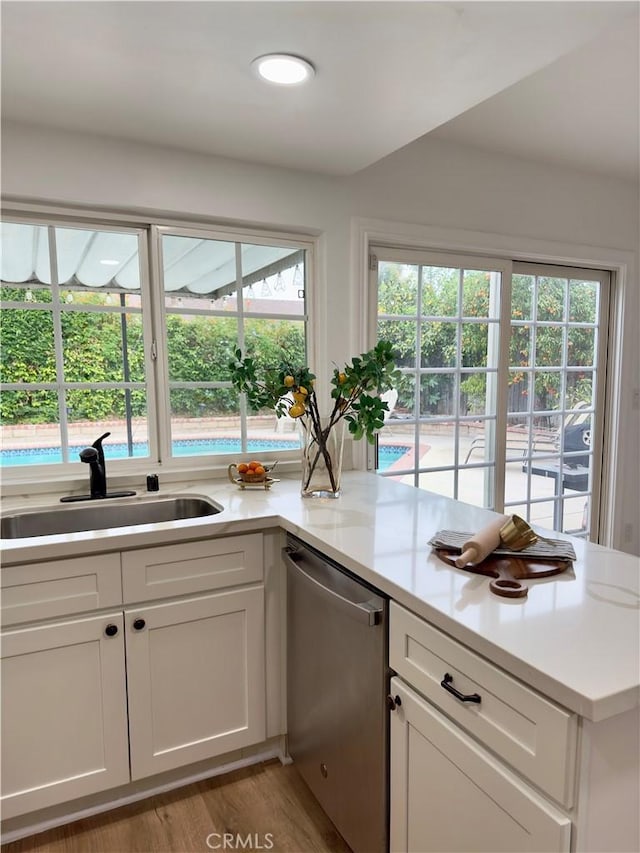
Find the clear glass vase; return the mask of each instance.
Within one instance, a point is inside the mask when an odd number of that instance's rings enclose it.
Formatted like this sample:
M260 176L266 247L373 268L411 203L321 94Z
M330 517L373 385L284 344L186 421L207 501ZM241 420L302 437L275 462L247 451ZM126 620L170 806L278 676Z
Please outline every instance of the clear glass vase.
M306 417L301 423L302 435L302 476L301 491L302 497L313 497L336 498L340 496L344 437L344 420L340 421L329 428L329 418L320 418L320 430Z

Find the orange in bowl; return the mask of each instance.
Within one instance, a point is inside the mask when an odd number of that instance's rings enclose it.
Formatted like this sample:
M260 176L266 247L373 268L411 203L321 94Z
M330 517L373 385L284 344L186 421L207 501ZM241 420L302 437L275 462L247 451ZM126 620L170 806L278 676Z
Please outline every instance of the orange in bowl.
M231 473L234 468L242 482L249 483L263 483L267 478L267 469L260 461L254 460L247 463L242 462L237 464L233 464L229 466L229 474L232 479Z

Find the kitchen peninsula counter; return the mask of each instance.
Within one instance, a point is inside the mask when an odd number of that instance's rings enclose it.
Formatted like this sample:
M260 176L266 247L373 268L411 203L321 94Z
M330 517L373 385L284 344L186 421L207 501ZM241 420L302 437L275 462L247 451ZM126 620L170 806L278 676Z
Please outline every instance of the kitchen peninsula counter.
M221 514L202 518L1 542L4 566L147 547L278 527L296 535L383 591L396 601L563 706L595 722L640 706L640 562L637 557L572 538L577 558L572 568L552 577L527 581L529 596L513 599L498 597L489 590L489 578L447 566L433 554L427 541L440 529L476 531L494 516L491 512L363 472L346 472L340 499L301 499L296 475L280 479L269 489L243 489L225 480L212 479L171 484L156 494L204 495L223 506ZM6 498L1 505L4 512L59 503L56 496ZM139 497L153 500L153 495L139 491Z

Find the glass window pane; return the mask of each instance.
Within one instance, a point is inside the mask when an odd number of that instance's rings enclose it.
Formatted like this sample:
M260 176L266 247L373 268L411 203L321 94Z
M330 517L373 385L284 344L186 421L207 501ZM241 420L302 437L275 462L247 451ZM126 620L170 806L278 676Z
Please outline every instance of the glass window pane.
M446 317L458 316L459 312L458 302L460 277L461 271L457 269L434 266L422 266L422 273L423 278L422 287L422 316Z
M62 290L62 301L68 305L79 306L92 305L104 307L128 307L139 310L142 306L141 294L135 291L127 292L119 291L113 287L87 288L74 287Z
M431 472L424 472L419 474L418 482L419 488L426 490L448 497L454 498L454 471L433 471Z
M596 330L593 328L568 328L568 346L567 364L571 366L595 366L595 340Z
M507 418L507 426L505 439L507 460L517 460L532 455L541 455L547 457L557 456L559 449L559 433L556 422L556 418L548 416L515 416Z
M459 460L461 464L476 464L484 461L493 462L495 458L495 421L480 420L476 422L460 424L460 437Z
M173 389L170 394L172 419L172 455L179 457L205 455L213 455L251 453L271 454L275 451L296 450L300 447L298 429L280 431L281 420L272 412L261 413L247 417L247 449L243 452L241 441L241 421L238 396L233 388L209 389Z
M243 286L243 298L245 311L257 313L284 314L295 316L303 316L305 312L305 279L304 252L298 248L261 245L241 244L241 270Z
M589 406L593 406L595 402L594 394L595 382L595 371L569 371L566 376L566 393L567 403L569 407L588 404Z
M413 470L415 458L414 446L412 437L408 436L404 439L400 436L385 436L384 430L380 435L378 446L378 466L377 471L385 471L390 472L404 470Z
M418 267L414 265L381 261L378 270L378 315L417 315L417 291Z
M495 394L487 394L487 387L488 375L484 373L461 373L459 412L461 416L478 415L495 415ZM491 383L495 385L495 374L491 374Z
M112 458L145 457L149 456L148 435L148 419L146 394L143 389L104 388L94 389L76 389L70 388L65 391L66 408L69 436L69 461L77 461L77 454L85 447L91 444L101 433L109 431L111 435L104 441L103 446L106 459Z
M462 366L469 367L486 367L488 356L488 325L475 323L471 324L462 323Z
M58 394L54 391L47 391L26 389L17 391L3 391L0 397L0 436L1 440L0 461L3 467L7 466L58 463L62 461L60 445L59 413Z
M5 307L0 314L0 360L1 382L43 383L56 381L56 370L53 317L50 311L46 310L9 309Z
M395 412L399 415L409 416L415 418L416 413L415 408L415 376L411 374L402 373L397 383L398 397Z
M60 286L78 284L90 287L102 287L110 284L130 290L140 290L140 275L138 251L138 238L136 234L111 231L98 231L76 228L56 227L55 232L57 268L57 278Z
M441 416L446 415L455 416L457 412L456 397L457 382L455 374L441 374L420 374L420 416L435 415Z
M391 342L398 355L396 361L396 367L414 367L416 358L417 332L416 322L410 321L378 320L378 340L385 340Z
M246 319L245 324L245 353L254 358L258 369L277 367L282 360L301 367L306 364L305 330L303 321L256 319Z
M191 388L173 388L170 393L172 448L173 456L188 456L237 452L240 448L240 423L238 393L232 388L207 389Z
M229 379L228 365L237 346L238 336L238 321L235 316L227 317L166 313L167 351L170 381L193 382L208 382L225 381Z
M210 300L218 300L226 296L232 296L235 302L236 282L235 242L170 235L162 235L163 286L166 294L174 297L205 296Z
M566 279L549 277L539 277L537 285L536 308L536 316L539 321L556 321L560 322L566 319L565 310L565 302L568 283Z
M52 295L50 286L32 282L25 284L2 285L0 289L0 299L7 302L11 301L29 303L52 303Z
M65 382L99 382L144 381L144 350L141 315L124 315L108 312L92 313L80 311L62 313L61 320L63 351L64 376Z
M535 386L534 409L537 411L543 411L559 409L561 405L561 399L562 377L560 371L535 371Z
M537 366L560 366L562 362L564 331L562 327L544 327L538 326L536 336L535 357Z
M571 280L569 286L569 321L576 322L595 323L597 319L597 309L599 286L599 282L581 281Z
M487 271L478 271L466 270L463 272L462 317L474 317L487 318L491 315L489 311L490 303L491 279L491 273Z
M508 413L528 412L529 405L530 389L532 381L532 376L530 371L509 370L509 379L508 408Z
M421 323L421 359L420 366L423 368L454 367L457 361L457 342L458 328L457 324L444 322L431 321Z
M0 234L2 246L2 251L0 259L0 272L3 283L36 283L41 282L48 286L51 282L48 231L47 227L20 223L2 222L0 226ZM32 301L41 301L37 297ZM35 298L35 288L33 292Z
M171 400L172 436L174 440L192 438L194 431L201 433L198 437L217 437L224 434L232 426L236 427L239 409L238 402L238 393L232 388L173 388L170 394Z
M511 316L515 320L528 320L532 319L533 315L532 311L535 277L531 275L513 274L512 281Z
M473 468L461 469L458 473L458 486L457 499L478 507L487 507L487 502L485 497L489 492L489 487L494 477L494 470L492 467L480 468Z
M511 367L525 367L530 365L531 326L512 326L510 337L510 350L509 363Z
M456 428L455 423L439 423L426 423L420 424L419 435L419 445L417 459L417 466L423 468L429 468L451 466L455 465L455 450Z

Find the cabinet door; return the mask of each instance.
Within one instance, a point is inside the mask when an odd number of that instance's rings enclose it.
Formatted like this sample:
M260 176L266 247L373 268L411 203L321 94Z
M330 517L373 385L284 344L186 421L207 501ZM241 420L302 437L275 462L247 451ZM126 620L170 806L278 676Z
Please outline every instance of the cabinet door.
M131 759L132 779L137 779L234 750L265 739L264 599L264 590L262 586L151 606L125 610Z
M492 853L533 853L570 850L570 820L492 756L398 678L391 681L391 693L401 699L401 705L391 712L391 851L447 852L486 851Z
M129 771L122 611L101 616L5 632L2 636L2 732L1 749L2 815L8 818L129 782Z

